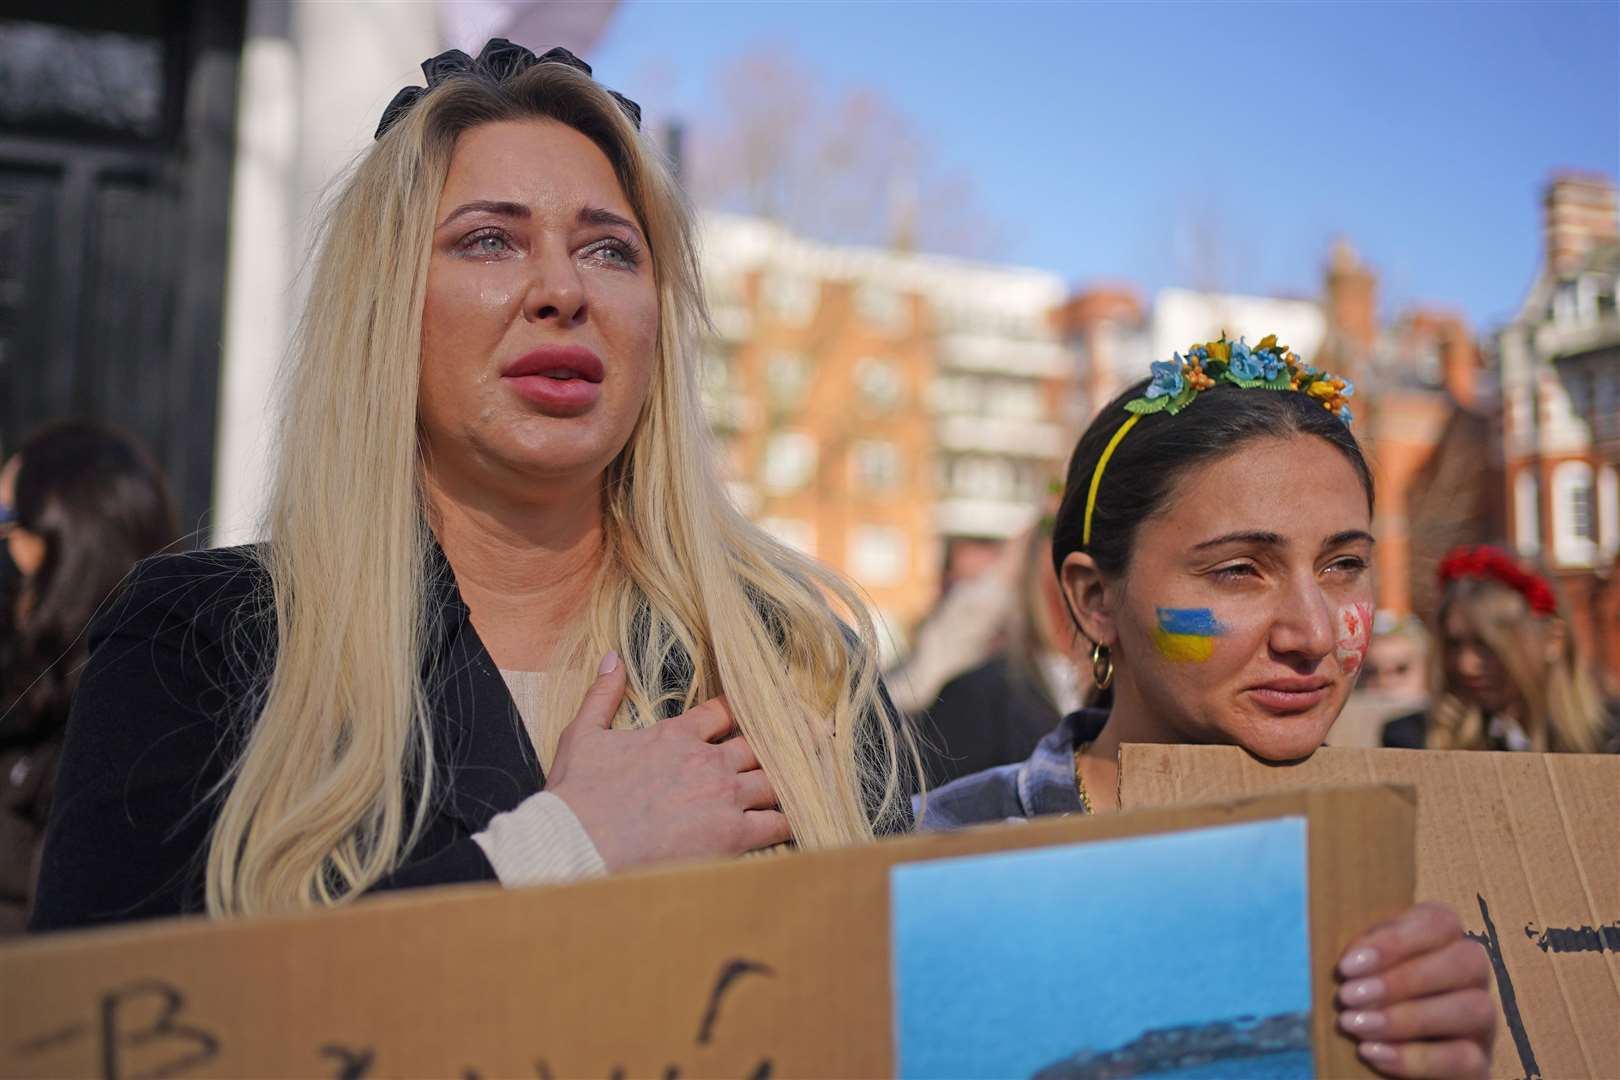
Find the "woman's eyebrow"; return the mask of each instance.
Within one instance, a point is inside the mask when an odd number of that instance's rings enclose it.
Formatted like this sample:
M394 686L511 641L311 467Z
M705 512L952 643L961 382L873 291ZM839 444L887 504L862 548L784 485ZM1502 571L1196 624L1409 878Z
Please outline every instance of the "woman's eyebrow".
M1347 544L1357 542L1364 542L1371 545L1376 543L1376 538L1366 531L1358 529L1340 531L1326 539L1322 545L1323 549L1335 548Z
M577 222L581 225L612 226L627 229L639 237L641 233L635 222L605 208L593 207L585 207L580 210L577 216Z
M1222 535L1194 545L1192 551L1200 551L1224 545L1236 543L1244 543L1269 546L1283 546L1286 542L1280 534L1264 531L1240 531Z
M474 201L463 204L450 213L436 228L441 228L457 218L470 213L484 212L506 217L521 219L528 219L531 215L528 207L520 203L504 201Z

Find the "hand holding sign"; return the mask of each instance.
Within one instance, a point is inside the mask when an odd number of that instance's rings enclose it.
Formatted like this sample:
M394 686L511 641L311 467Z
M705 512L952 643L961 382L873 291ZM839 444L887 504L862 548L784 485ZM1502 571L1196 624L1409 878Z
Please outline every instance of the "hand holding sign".
M609 654L575 717L561 737L546 788L569 805L611 871L651 862L705 856L735 856L792 839L787 819L777 808L777 796L746 739L735 733L735 725L723 699L713 699L680 716L641 731L615 731L610 728L627 686L625 672L616 655Z
M1405 1078L1488 1077L1496 1014L1489 990L1491 970L1484 948L1464 936L1462 922L1448 905L1430 902L1417 905L1364 935L1346 951L1338 972L1346 980L1339 990L1340 1028L1360 1041L1360 1056L1386 1075Z

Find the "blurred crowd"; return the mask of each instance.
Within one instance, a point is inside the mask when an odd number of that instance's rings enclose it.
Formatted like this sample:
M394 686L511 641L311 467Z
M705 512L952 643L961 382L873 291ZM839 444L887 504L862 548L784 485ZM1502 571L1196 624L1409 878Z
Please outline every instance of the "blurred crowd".
M177 523L167 485L148 452L127 434L97 423L70 421L45 426L24 439L0 470L0 693L0 934L20 932L27 923L64 734L76 685L87 656L86 629L93 616L137 561L164 549L177 539Z

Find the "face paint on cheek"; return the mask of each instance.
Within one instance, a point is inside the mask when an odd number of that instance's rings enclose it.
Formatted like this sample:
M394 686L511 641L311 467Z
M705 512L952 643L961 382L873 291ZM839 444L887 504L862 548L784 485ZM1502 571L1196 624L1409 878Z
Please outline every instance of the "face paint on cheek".
M1345 673L1353 675L1359 671L1369 647L1373 612L1372 604L1357 603L1343 606L1337 612L1336 656Z
M1157 625L1153 634L1155 643L1162 655L1173 662L1206 662L1213 656L1215 638L1224 635L1227 631L1208 608L1186 609L1157 607Z

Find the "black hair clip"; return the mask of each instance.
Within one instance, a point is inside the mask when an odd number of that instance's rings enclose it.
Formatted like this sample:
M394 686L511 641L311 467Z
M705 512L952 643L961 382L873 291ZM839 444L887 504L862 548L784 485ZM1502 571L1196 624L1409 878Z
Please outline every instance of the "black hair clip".
M468 76L480 78L499 84L541 63L559 63L573 68L588 76L592 75L592 67L565 48L556 47L537 57L530 49L503 38L493 38L487 42L476 59L457 49L448 50L423 62L422 69L427 81L427 87L408 86L401 89L384 109L374 137L379 139L427 92L449 78ZM641 124L641 110L638 104L610 89L610 94L638 131Z

